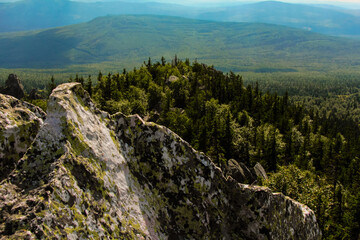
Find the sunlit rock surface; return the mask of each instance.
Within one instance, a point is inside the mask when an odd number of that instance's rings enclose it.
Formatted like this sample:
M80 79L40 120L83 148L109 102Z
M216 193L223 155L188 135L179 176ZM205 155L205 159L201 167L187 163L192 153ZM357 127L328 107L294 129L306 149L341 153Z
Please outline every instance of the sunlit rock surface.
M194 150L189 144L167 128L151 123L145 122L138 116L110 115L97 109L81 86L76 83L62 84L54 90L50 98L46 120L39 131L35 140L9 177L0 183L0 235L5 238L101 239L290 239L321 239L321 234L313 212L307 207L280 194L273 194L269 189L265 188L240 184L230 177L226 178L207 156Z

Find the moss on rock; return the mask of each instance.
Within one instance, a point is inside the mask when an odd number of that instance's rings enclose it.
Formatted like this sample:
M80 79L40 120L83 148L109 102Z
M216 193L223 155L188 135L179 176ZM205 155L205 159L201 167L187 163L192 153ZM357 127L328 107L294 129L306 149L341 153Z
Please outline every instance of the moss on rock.
M0 180L5 179L8 175L15 167L17 162L24 154L35 138L45 119L46 115L41 109L31 104L19 100L11 96L0 94Z

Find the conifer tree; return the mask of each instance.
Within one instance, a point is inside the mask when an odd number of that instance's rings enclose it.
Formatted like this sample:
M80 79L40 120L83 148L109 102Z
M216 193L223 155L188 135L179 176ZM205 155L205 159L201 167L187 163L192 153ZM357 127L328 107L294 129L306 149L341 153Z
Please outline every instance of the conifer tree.
M86 89L90 96L92 96L92 85L91 74L90 76L89 74L88 79L86 86Z
M50 82L50 84L48 86L48 96L52 93L53 89L55 89L56 88L55 79L53 75L52 76Z

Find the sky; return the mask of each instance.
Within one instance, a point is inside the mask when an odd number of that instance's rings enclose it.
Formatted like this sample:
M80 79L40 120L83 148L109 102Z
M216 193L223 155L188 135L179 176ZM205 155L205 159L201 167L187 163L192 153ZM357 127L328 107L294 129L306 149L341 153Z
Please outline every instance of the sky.
M71 1L92 2L117 1L140 2L157 2L170 3L174 3L182 5L196 5L217 6L237 4L263 1L267 0L225 0L227 1L221 0L73 0ZM283 0L283 2L295 3L314 4L329 4L343 7L360 9L360 0ZM0 2L14 2L20 0L0 0Z
M204 4L202 5L208 4L220 6L226 4L226 5L233 4L246 3L257 2L268 1L266 0L226 0L228 1L220 0L146 0L149 1L153 1L169 3L175 3L183 5L195 5ZM313 4L328 4L332 5L345 7L350 8L355 8L360 9L360 0L279 0L277 1L292 3ZM84 1L89 1L87 0L81 0ZM105 0L103 1L107 1L109 0Z
M244 3L251 3L265 1L269 1L267 0L211 0L71 0L74 1L81 1L86 2L93 1L91 2L98 1L114 1L145 2L143 1L150 2L157 2L170 3L174 3L182 5L205 6L222 6L239 4ZM279 1L291 3L314 4L328 4L348 8L356 9L360 9L360 0L279 0Z

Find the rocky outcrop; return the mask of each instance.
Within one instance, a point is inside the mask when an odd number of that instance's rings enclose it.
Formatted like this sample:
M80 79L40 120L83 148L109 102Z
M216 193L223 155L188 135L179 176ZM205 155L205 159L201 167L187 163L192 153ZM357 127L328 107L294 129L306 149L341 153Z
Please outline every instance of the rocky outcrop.
M265 170L261 164L258 161L253 168L249 169L244 163L236 161L235 159L231 159L228 161L228 165L226 171L226 175L230 176L240 183L253 184L257 184L259 179L263 180L267 180L268 178Z
M249 170L245 164L240 162L240 163L233 159L231 159L228 161L227 174L229 175L233 178L240 183L248 183L252 184L255 180L256 182L256 175L255 175Z
M230 177L226 179L221 170L204 154L196 151L186 142L167 128L144 121L138 116L110 115L97 109L81 86L75 82L58 86L50 97L47 110L47 117L36 138L7 180L0 184L0 234L4 237L23 238L114 239L320 239L321 235L313 212L307 207L280 194L273 194L269 189L241 184Z
M31 144L42 125L46 115L41 109L31 104L24 102L22 102L15 98L7 95L0 94L0 181L8 176L9 173L14 169L17 162L25 153Z
M262 165L259 163L258 163L254 166L253 170L254 174L257 178L260 178L266 180L268 179L266 172Z
M14 74L10 74L8 77L8 78L5 83L5 88L0 89L0 93L12 96L19 99L23 98L25 94L23 85L22 84L19 78Z
M167 83L171 83L175 82L179 80L179 77L175 76L176 75L172 75L168 77L170 78L167 79Z

